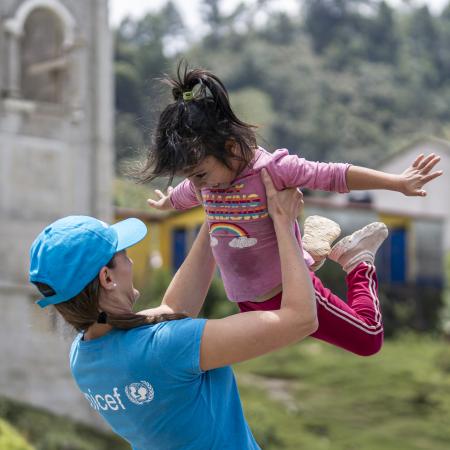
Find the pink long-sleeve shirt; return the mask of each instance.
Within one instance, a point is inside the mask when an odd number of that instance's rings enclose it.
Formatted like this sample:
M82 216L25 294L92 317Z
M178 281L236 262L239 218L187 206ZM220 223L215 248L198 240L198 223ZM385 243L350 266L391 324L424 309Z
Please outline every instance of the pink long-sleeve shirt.
M296 187L344 193L348 191L345 175L350 164L313 162L288 153L287 149L279 149L272 154L259 147L250 165L234 180L228 189L203 188L201 191L210 234L212 251L220 271L228 298L234 302L250 301L269 292L281 283L281 269L276 236L272 221L268 215L266 195L260 172L262 168L266 168L277 190L292 187ZM180 210L188 209L200 204L196 196L193 184L187 179L175 187L171 195L171 201L174 208ZM301 242L299 225L295 222L295 233L300 246ZM303 249L306 263L310 266L313 261L310 255Z

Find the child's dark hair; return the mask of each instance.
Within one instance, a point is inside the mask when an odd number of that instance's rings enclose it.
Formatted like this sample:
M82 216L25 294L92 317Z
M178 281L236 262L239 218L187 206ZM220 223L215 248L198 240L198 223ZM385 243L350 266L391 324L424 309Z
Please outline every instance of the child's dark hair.
M167 106L161 114L148 152L147 159L139 177L143 183L160 176L168 176L171 182L174 175L198 164L207 156L213 156L231 169L230 158L239 158L244 166L250 162L253 156L256 145L255 127L240 120L234 113L230 104L227 90L219 78L211 72L201 69L190 69L186 63L180 62L177 69L177 78L171 78L167 76L162 81L172 88L172 94L175 101ZM237 144L241 154L235 155L227 142Z

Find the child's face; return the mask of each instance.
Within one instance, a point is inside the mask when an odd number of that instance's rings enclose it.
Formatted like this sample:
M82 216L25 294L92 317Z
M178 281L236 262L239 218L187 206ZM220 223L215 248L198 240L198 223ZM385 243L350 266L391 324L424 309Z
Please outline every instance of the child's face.
M239 168L239 161L235 160L231 160L231 169L224 165L223 163L213 156L207 156L197 165L186 170L183 175L187 177L194 185L197 189L206 188L219 188L224 189L229 187L238 174Z

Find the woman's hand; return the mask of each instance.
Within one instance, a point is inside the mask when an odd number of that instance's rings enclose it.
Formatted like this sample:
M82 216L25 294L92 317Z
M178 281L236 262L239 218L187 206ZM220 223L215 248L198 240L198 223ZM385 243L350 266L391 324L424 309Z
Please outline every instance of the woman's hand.
M438 171L432 172L432 170L441 158L433 153L425 157L422 153L414 161L400 176L400 192L407 196L426 196L426 191L422 189L425 184L434 179L442 175L443 171Z
M170 199L170 196L173 190L173 187L169 186L166 194L159 190L155 190L155 192L159 198L158 200L148 199L147 198L147 203L152 207L158 210L168 210L173 209Z
M294 222L297 218L303 205L303 194L296 188L292 188L281 191L277 191L273 183L271 178L266 169L262 169L261 174L262 180L265 186L267 199L268 209L269 214L274 222L281 221L285 221L290 223Z

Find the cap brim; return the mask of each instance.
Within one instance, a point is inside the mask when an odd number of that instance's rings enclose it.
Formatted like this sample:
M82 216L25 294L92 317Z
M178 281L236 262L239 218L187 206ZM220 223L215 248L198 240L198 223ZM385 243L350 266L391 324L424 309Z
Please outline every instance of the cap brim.
M118 252L134 245L141 241L146 235L148 230L145 224L141 220L134 218L129 218L110 226L116 231L118 238L117 248L116 251Z

